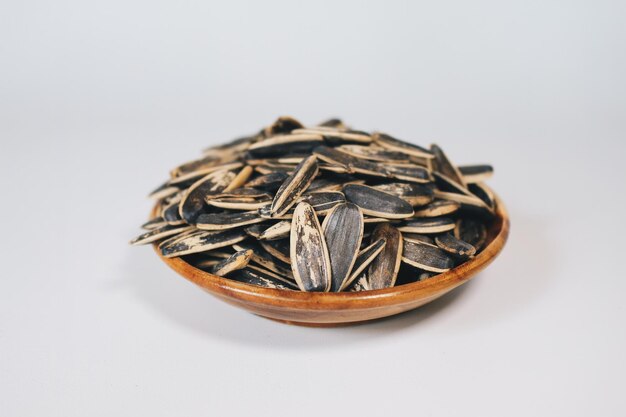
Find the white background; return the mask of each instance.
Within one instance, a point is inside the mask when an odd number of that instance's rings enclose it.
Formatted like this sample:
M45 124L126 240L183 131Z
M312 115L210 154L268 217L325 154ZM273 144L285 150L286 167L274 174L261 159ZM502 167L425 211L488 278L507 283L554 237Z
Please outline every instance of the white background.
M0 1L0 173L2 178L0 312L0 416L18 416L347 415L502 416L617 416L626 414L624 231L626 102L626 9L622 1L327 2L89 1L4 1ZM381 129L424 145L437 140L457 163L491 162L497 170L491 184L507 204L513 221L510 242L499 259L472 283L417 311L364 326L333 329L297 328L264 320L219 302L168 270L150 249L127 246L151 208L145 194L164 180L170 167L199 155L200 148L258 130L284 113L310 124L338 115L359 129Z

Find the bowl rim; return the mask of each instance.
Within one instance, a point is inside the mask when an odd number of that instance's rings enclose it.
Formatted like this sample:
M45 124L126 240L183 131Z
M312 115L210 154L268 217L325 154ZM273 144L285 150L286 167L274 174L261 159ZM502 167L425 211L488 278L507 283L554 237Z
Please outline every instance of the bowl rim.
M414 302L416 300L430 297L434 298L464 283L487 266L499 255L508 239L510 224L508 213L500 198L494 192L494 198L496 205L496 216L495 221L499 223L499 228L490 242L478 255L466 262L450 270L430 279L383 289L354 292L308 292L265 288L224 278L196 268L179 257L173 258L164 258L158 249L158 241L152 246L163 262L185 278L212 293L231 299L242 299L280 307L314 310L348 310L395 305ZM152 208L151 218L155 216L159 203Z

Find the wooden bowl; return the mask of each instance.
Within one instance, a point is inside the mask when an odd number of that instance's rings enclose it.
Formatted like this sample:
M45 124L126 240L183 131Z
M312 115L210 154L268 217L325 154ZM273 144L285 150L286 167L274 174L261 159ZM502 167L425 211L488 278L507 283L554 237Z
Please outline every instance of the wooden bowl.
M314 326L329 326L351 324L372 320L397 314L419 307L440 297L469 280L493 261L503 248L509 233L509 217L501 200L496 196L496 217L488 229L486 247L477 256L457 267L430 279L386 289L357 292L327 293L291 291L287 290L269 289L239 282L211 274L196 268L179 258L164 258L157 252L163 261L181 275L218 298L228 303L264 317L291 324Z

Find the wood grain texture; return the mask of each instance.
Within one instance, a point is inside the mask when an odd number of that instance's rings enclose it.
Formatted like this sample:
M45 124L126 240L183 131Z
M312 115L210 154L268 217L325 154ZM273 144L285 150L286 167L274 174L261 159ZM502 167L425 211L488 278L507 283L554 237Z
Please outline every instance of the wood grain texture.
M292 324L315 326L331 326L353 324L394 315L417 308L438 298L468 281L490 264L501 252L508 238L510 226L508 214L502 201L496 196L496 216L488 231L486 246L476 257L461 265L431 279L386 289L361 292L319 293L310 293L263 288L219 277L196 268L179 258L161 258L168 266L187 279L213 295L230 304L268 318Z

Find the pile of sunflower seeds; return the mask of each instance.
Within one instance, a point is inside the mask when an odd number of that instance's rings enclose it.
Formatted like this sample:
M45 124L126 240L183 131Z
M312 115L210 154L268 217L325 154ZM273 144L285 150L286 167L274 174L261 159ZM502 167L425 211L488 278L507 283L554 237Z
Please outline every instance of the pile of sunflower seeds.
M487 238L487 224L494 218L495 202L492 193L482 182L494 172L489 165L455 166L437 144L427 149L382 133L368 133L351 129L338 119L332 119L314 127L306 127L292 117L282 117L258 133L207 149L201 158L183 164L170 171L170 179L150 194L158 203L157 215L142 226L145 232L130 242L135 245L155 243L164 257L180 257L197 268L238 281L275 289L328 292L375 290L430 278L461 264L480 252Z

